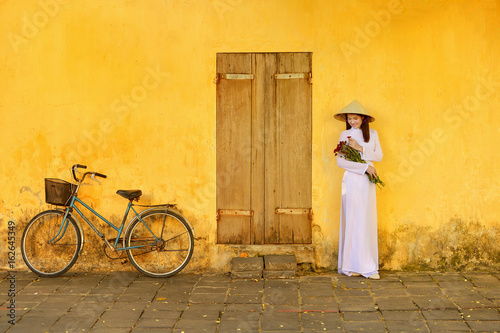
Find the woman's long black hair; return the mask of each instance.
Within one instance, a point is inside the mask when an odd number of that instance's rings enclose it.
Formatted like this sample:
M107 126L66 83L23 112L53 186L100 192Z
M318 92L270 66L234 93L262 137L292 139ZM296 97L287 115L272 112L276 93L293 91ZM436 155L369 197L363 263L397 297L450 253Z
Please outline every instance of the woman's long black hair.
M369 116L362 115L360 114L356 114L363 118L360 128L362 130L363 136L365 142L369 142L370 138L369 123ZM345 113L346 129L347 130L351 129L351 126L348 121L348 115L346 114Z

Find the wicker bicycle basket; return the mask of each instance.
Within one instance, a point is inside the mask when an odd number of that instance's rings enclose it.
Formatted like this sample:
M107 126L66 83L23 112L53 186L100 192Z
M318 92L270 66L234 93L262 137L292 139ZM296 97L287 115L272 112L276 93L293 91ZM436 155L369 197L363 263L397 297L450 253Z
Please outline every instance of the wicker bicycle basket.
M72 197L76 190L77 185L68 182L60 179L46 178L45 181L45 191L46 203L62 206L69 206Z

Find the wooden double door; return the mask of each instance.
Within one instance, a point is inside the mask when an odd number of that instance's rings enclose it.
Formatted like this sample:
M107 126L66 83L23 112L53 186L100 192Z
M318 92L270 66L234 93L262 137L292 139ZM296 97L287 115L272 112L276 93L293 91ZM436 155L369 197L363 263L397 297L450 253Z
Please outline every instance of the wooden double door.
M311 243L312 199L311 187L312 169L312 81L312 53L217 53L217 148L217 230L218 244L290 244Z

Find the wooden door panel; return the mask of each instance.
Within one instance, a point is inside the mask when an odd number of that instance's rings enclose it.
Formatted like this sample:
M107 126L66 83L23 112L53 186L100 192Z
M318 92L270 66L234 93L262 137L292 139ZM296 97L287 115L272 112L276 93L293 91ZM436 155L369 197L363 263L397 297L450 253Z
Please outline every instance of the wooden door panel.
M311 86L306 77L301 79L293 79L277 80L277 105L280 121L279 131L280 135L279 155L280 163L280 208L310 208L312 203L311 183L312 171L311 161L312 157L311 142L312 133L311 92ZM280 226L280 243L311 243L311 223L308 214L284 214L279 216ZM311 59L309 53L287 53L278 55L278 73L311 73Z
M251 193L250 189L251 179L251 126L252 84L251 80L238 80L221 79L217 87L217 209L228 210L251 210ZM250 237L251 217L245 216L220 215L218 219L218 243L239 244L250 244ZM217 69L219 73L232 74L251 74L251 54L227 54L217 56Z

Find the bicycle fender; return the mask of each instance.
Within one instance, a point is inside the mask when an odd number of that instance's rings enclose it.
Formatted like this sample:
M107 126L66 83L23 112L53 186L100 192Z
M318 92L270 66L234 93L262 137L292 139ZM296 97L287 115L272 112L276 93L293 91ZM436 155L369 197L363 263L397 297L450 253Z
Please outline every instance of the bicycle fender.
M191 230L193 234L193 238L195 238L195 231L189 220L185 218L182 214L175 210L168 208L166 208L167 211L174 214L179 216L187 223ZM138 215L141 216L151 211L161 209L161 207L154 207L143 211ZM125 229L124 235L126 235L130 226L131 226L136 219L138 219L138 216L135 216L130 222L127 226L126 231Z

